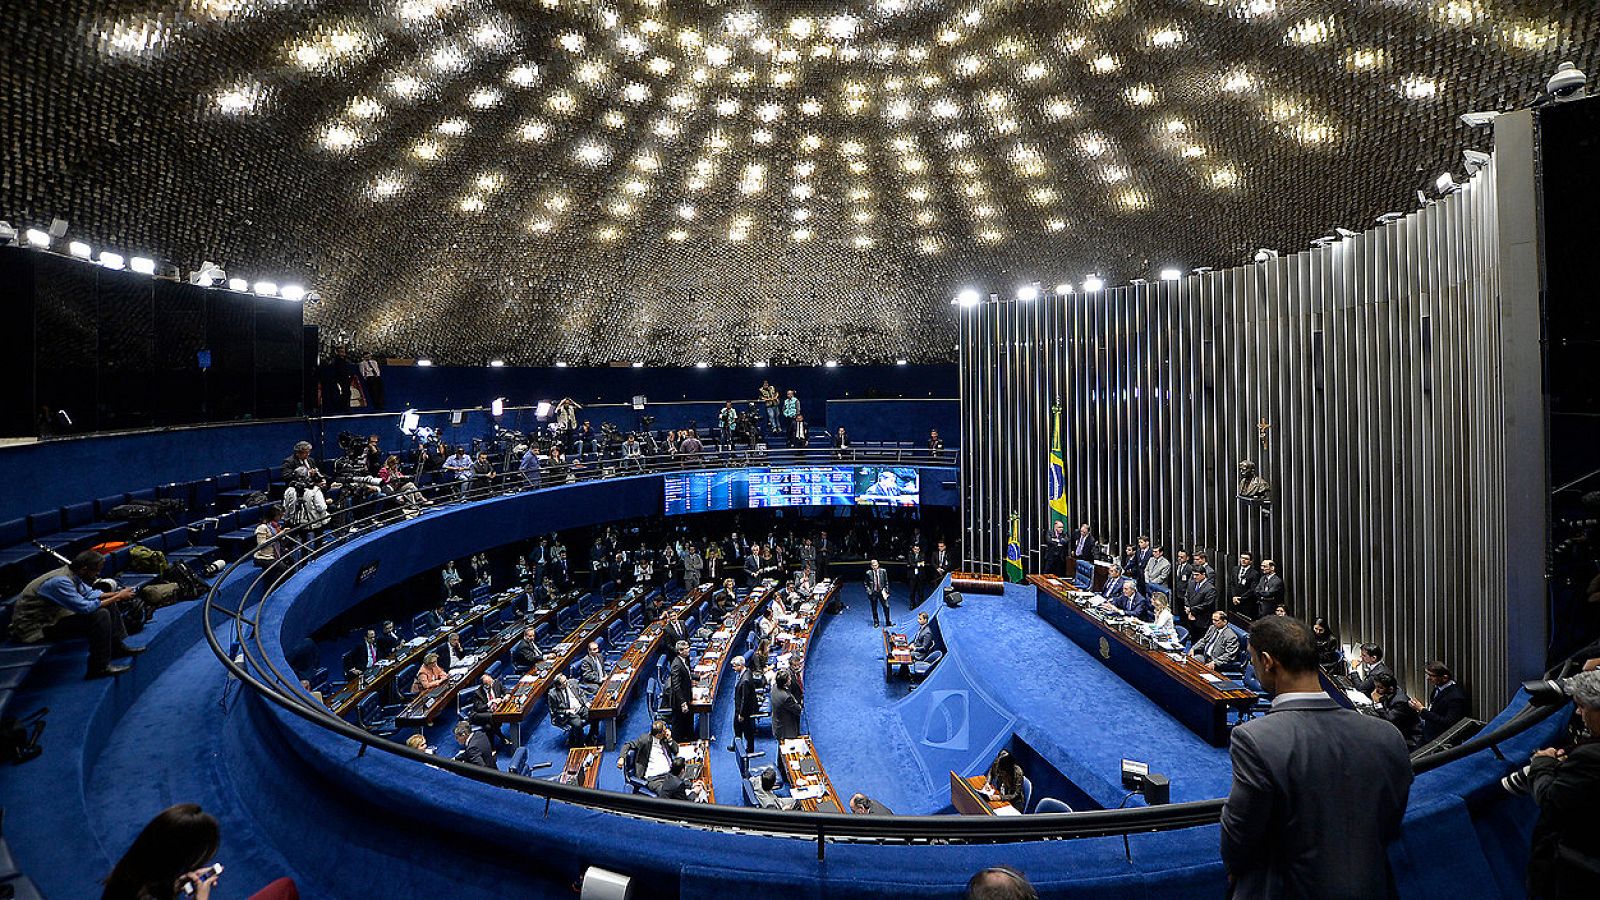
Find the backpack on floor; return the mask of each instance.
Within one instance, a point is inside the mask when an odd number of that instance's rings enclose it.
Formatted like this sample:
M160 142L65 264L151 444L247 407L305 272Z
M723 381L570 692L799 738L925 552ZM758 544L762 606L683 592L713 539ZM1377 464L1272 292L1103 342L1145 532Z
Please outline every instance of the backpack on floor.
M166 572L168 565L165 553L139 545L135 545L129 549L129 570L138 573L162 575Z
M186 562L180 561L173 564L167 573L166 578L179 589L177 600L184 601L197 599L209 592L209 586Z
M182 595L182 589L178 584L167 581L153 581L139 588L137 595L140 601L148 609L156 609L171 605L185 599ZM128 631L132 632L131 621ZM144 624L141 620L140 629Z

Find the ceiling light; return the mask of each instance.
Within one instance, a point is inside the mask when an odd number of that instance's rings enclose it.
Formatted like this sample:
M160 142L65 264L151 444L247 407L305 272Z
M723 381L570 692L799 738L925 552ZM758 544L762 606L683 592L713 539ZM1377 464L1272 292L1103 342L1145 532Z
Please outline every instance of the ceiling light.
M149 275L153 274L155 269L155 264L152 259L138 256L134 256L129 261L129 268L133 271L140 274Z
M1038 298L1038 289L1032 285L1025 285L1018 288L1016 292L1016 299L1020 301L1032 301Z
M306 291L301 285L285 285L280 292L283 299L293 302L302 302L306 297Z
M242 293L248 291L249 287L249 283L246 279L235 277L229 279L227 283L229 290Z
M25 233L25 237L28 244L34 247L41 248L48 248L51 243L51 236L46 232L39 229L29 228Z
M79 241L74 241L69 244L69 253L73 256L82 259L90 259L92 255L92 248L86 243Z
M569 364L565 361L557 361L554 365L559 368L566 368Z
M1406 214L1397 212L1391 212L1380 215L1376 220L1377 224L1382 225L1390 224L1404 219Z
M635 361L630 364L632 368L643 368L645 364L641 361Z
M700 361L695 363L695 368L700 369L705 369L710 367L710 363L705 361Z
M1105 283L1103 279L1096 275L1090 275L1082 283L1082 290L1087 293L1094 293L1103 290Z
M980 296L977 290L968 288L961 291L957 296L955 302L959 305L965 307L971 307L977 305L980 301Z
M503 359L493 359L488 364L489 366L495 368L502 368L506 365Z
M1173 268L1165 268L1160 271L1159 276L1160 280L1165 281L1177 281L1182 277L1182 273L1179 269Z
M1254 263L1263 263L1279 257L1280 255L1279 251L1267 248L1261 248L1256 251L1253 256Z
M265 281L258 281L253 286L254 293L263 296L275 296L278 292L278 287L275 282Z
M1434 183L1435 190L1442 196L1453 193L1460 188L1454 181L1452 173L1448 171L1440 174Z
M1072 294L1074 290L1073 286L1069 283L1062 282L1056 285L1055 288L1055 294L1058 296L1064 296Z
M908 360L904 358L897 358L895 361L895 365L899 366L903 366L908 365Z
M1491 159L1490 154L1480 151L1465 149L1463 153L1465 169L1469 177L1474 175L1488 165Z
M109 269L118 270L124 268L124 258L119 254L113 252L102 250L99 255L98 260L100 265Z
M420 367L430 367L435 364L429 359L423 358L416 361L416 365Z
M1458 118L1462 123L1472 127L1483 127L1492 125L1495 119L1502 114L1498 111L1484 111L1463 114Z

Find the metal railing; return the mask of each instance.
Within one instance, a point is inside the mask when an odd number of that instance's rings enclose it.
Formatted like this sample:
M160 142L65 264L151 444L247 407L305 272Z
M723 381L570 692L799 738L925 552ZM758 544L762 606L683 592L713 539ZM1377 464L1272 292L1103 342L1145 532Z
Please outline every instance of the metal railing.
M331 531L315 535L303 527L287 529L272 539L285 549L285 562L259 570L232 609L219 604L219 587L242 566L253 565L250 552L228 565L204 600L203 622L206 641L219 660L244 687L272 704L334 734L370 747L486 784L576 806L689 827L756 833L816 841L820 859L828 842L919 844L992 843L1075 839L1172 830L1216 824L1222 809L1222 799L1143 807L1001 817L911 815L874 816L770 810L691 803L573 785L508 773L427 754L365 730L335 715L303 690L295 673L282 671L264 650L260 628L262 616L286 580L306 565L357 538L404 520L390 496L351 505ZM819 450L706 452L691 458L648 458L642 466L643 473L769 465L858 463L947 464L949 459L920 450L874 452L864 447L842 460L831 447ZM608 467L596 466L563 474L559 481L529 487L511 470L493 481L467 485L464 499L457 484L435 486L435 500L453 506L564 483L592 481L615 475ZM1458 747L1415 761L1414 770L1420 774L1508 740L1539 724L1560 707L1529 707L1491 732L1478 735Z

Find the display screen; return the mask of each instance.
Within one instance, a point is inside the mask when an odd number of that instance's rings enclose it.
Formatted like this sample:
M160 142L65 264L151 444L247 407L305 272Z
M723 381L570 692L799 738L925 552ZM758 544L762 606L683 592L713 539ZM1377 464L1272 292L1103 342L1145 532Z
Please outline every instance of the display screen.
M856 478L853 467L834 466L830 467L785 467L749 470L749 508L803 506L852 505L855 499Z
M915 506L919 504L920 490L919 474L916 468L901 466L864 466L855 468L855 482L854 486L855 502L860 505L905 506Z
M750 470L677 473L664 475L664 513L672 515L747 508L749 497L748 479Z

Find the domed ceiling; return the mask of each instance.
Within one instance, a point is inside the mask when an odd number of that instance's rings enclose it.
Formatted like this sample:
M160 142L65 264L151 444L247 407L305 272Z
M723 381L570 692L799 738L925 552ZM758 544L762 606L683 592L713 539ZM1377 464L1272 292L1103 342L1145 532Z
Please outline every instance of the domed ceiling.
M1591 0L834 0L8 0L0 9L1 216L20 227L70 219L72 237L192 268L213 259L235 276L305 284L324 298L307 313L330 340L452 363L646 362L952 359L951 296L969 284L1006 291L1021 281L1154 278L1161 268L1238 264L1260 245L1292 249L1336 226L1363 229L1377 213L1414 207L1413 192L1490 136L1456 121L1459 113L1526 104L1562 59L1595 69L1600 7Z

